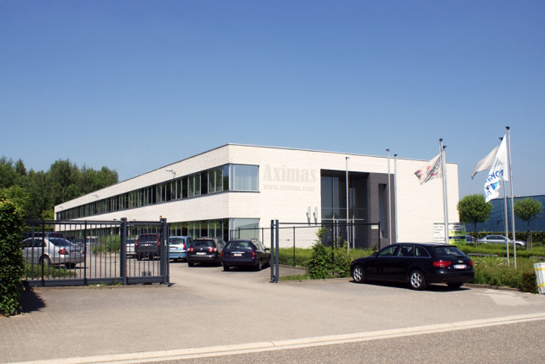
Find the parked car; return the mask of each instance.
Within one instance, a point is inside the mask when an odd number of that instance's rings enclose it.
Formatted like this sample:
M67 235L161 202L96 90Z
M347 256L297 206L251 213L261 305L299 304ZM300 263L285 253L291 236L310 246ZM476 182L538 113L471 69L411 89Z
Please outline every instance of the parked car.
M360 283L373 280L409 283L411 288L418 290L425 289L428 284L439 283L446 283L450 288L457 289L464 283L471 281L474 276L473 261L455 246L446 244L395 243L376 252L370 256L356 259L351 263L351 275L355 282Z
M81 248L81 250L86 252L87 256L88 255L92 254L93 250L94 247L98 246L98 241L96 237L92 237L82 238L71 237L70 241L77 246Z
M189 236L170 236L168 240L169 244L169 259L177 260L187 260L187 249L190 244L192 240Z
M469 235L465 235L465 242L466 244L473 243L475 242L475 238L473 236Z
M198 238L193 240L191 244L187 250L187 258L188 266L192 266L196 263L212 263L220 265L221 263L221 253L225 244L223 240L216 238Z
M160 252L161 243L160 238L160 234L156 233L145 233L140 235L135 243L135 254L137 260L142 260L144 257L148 257L149 260L153 260L157 256L159 256Z
M64 265L68 268L74 268L77 264L85 261L85 255L83 249L77 246L66 239L58 237L36 237L32 238L27 238L20 243L23 250L23 256L26 263L35 264L56 265L54 266Z
M135 256L136 254L135 246L136 242L139 239L133 238L128 238L126 242L126 255L129 256Z
M478 243L501 244L505 245L508 240L509 244L513 244L513 240L511 239L507 239L505 236L501 235L488 235L477 240ZM515 243L517 246L521 246L526 247L526 242L516 240Z
M260 271L264 265L269 264L270 252L261 241L252 239L250 240L233 240L228 242L221 253L221 257L223 268L225 271L229 270L231 266L251 266Z

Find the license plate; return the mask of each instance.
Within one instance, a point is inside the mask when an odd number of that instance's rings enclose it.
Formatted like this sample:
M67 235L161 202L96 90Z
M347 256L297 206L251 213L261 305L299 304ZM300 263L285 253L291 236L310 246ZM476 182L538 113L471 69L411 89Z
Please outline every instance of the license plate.
M454 264L454 269L466 269L466 265L464 264L456 264L455 266Z
M241 257L243 255L240 253L234 253L233 256L237 257Z
M200 255L206 255L206 253L204 252L198 252L195 254Z

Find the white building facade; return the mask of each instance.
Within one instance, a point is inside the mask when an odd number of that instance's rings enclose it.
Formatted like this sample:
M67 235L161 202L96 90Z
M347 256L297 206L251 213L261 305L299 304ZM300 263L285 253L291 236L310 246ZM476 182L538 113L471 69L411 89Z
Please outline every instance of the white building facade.
M394 159L385 157L273 147L227 144L61 204L55 207L56 220L74 219L106 221L123 218L140 221L156 221L163 217L167 219L171 235L216 236L227 240L235 236L263 238L263 230L269 227L272 220L313 225L335 221L347 221L347 209L346 176L348 175L348 214L351 221L373 224L356 230L350 235L354 247L371 247L376 244L373 233L382 240L381 245L398 241L433 242L433 223L444 222L443 188L441 179L434 179L421 186L414 173L428 161L397 158L394 166ZM449 222L458 222L458 166L447 162L447 181ZM313 238L299 239L298 247L312 246ZM292 245L282 241L280 245ZM391 178L388 184L388 170Z

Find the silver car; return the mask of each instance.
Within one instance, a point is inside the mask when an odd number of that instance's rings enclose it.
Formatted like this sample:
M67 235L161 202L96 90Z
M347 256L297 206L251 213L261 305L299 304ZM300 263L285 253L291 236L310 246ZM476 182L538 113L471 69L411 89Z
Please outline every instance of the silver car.
M85 261L85 254L82 248L63 238L57 237L35 237L26 239L21 242L24 259L27 263L35 264L56 265L64 265L68 268L75 268L77 264Z
M126 244L126 255L129 256L134 256L136 255L135 246L135 242L138 240L135 238L128 238Z
M513 240L509 239L502 235L488 235L484 237L476 240L479 243L500 244L506 245L507 240L511 246L513 244ZM515 243L517 246L521 246L526 247L526 242L516 240Z

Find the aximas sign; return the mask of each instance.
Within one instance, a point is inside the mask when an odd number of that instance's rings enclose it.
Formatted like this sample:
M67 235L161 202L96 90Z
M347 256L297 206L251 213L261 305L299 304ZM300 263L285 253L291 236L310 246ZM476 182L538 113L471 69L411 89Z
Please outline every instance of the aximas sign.
M274 167L268 164L263 166L263 186L264 190L306 192L313 192L317 190L315 185L318 180L318 170L314 169L294 168L290 168L283 165L280 167Z
M283 165L282 167L272 167L268 164L264 166L264 171L263 180L269 182L292 182L315 183L317 180L317 170L311 169L287 168Z

